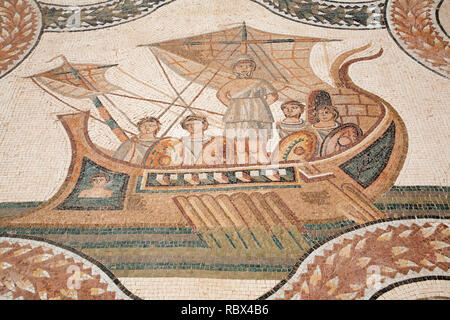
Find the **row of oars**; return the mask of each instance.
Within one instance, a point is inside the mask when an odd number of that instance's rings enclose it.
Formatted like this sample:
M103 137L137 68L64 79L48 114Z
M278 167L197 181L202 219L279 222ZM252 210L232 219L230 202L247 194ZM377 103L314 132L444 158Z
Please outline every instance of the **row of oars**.
M302 250L306 248L301 236L307 232L301 223L292 211L287 207L278 194L271 192L264 194L256 192L249 195L245 193L236 193L230 196L222 194L214 197L210 195L194 196L179 196L172 198L186 220L203 241L202 234L206 234L219 249L223 247L217 236L218 232L222 232L225 240L236 250L238 246L228 232L232 231L245 249L249 248L249 240L258 248L263 249L264 242L259 238L268 236L275 245L281 250L286 249L279 237L284 233L288 235L295 246ZM242 232L248 233L247 242ZM297 236L295 236L291 229L296 229Z

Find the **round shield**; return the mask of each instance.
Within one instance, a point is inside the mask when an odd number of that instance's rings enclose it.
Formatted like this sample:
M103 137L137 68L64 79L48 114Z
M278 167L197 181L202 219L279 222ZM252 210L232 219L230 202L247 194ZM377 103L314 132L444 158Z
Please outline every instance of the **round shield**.
M295 133L294 133L287 136L282 139L277 147L272 154L272 159L278 161L278 162L295 160L304 161L308 161L314 156L316 149L317 139L314 133L307 131L300 131Z
M183 146L182 142L178 139L172 138L163 138L151 146L147 151L144 157L143 164L147 167L151 167L172 166L181 164L183 159Z
M343 151L349 148L357 143L362 139L363 133L359 126L355 124L351 123L347 123L335 129L328 134L325 138L322 144L320 151L320 156L324 157L332 155Z

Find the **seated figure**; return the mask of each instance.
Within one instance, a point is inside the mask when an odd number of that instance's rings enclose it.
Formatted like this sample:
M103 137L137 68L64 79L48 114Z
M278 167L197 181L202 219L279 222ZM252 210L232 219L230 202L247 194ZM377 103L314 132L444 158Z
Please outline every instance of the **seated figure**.
M336 108L331 105L323 104L316 107L314 111L314 118L315 122L312 127L316 134L318 139L319 147L327 135L332 131L340 126L340 124L337 120L339 113Z
M108 198L113 196L113 191L105 188L106 184L109 182L110 178L108 174L100 173L96 174L92 174L90 178L90 182L93 188L82 190L78 196L78 198Z
M290 134L303 130L305 127L305 122L300 118L305 109L305 105L297 101L287 101L280 106L286 118L281 121L277 123L277 127L279 134L280 138L284 138Z
M159 130L160 130L161 124L157 118L151 117L146 117L141 119L140 119L137 125L139 132L138 136L133 137L129 140L122 143L113 156L115 158L126 161L136 164L142 164L144 156L149 148L160 139L156 135Z
M312 125L312 127L316 134L318 142L316 156L327 157L347 149L358 142L362 139L363 133L359 126L353 123L340 124L337 120L339 113L334 107L328 104L322 104L315 108L314 116L316 123Z
M180 126L190 134L181 138L183 146L183 165L192 165L202 163L202 153L204 145L210 141L212 137L205 134L205 132L208 128L209 124L206 118L202 116L190 115L183 119Z

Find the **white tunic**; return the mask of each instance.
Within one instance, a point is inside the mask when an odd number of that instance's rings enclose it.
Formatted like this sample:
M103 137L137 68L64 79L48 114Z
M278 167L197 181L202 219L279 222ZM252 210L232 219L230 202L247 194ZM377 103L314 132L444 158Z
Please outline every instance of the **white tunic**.
M290 123L280 122L277 128L279 133L280 138L283 138L293 133L298 132L305 128L305 123L302 119L297 123Z
M265 99L266 96L276 92L276 90L268 81L261 79L255 79L256 81L250 86L244 89L231 97L231 102L222 120L225 122L225 129L246 129L250 128L259 129L271 129L271 124L275 121L269 107Z
M182 140L183 146L183 165L193 165L198 163L202 161L201 157L204 145L212 139L212 137L206 135L200 139L193 139L189 136L182 137L181 142Z

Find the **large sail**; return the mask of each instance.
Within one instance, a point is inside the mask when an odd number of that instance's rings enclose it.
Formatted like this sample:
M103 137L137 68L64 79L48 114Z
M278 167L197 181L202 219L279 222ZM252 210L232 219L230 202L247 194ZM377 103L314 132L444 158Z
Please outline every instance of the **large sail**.
M71 64L65 63L59 67L46 72L34 75L34 79L35 79L53 91L62 95L80 99L91 98L120 89L119 87L112 84L106 80L105 73L111 65L79 64Z
M305 101L308 94L311 90L330 87L313 73L310 63L311 48L318 43L332 41L326 39L292 36L268 33L244 26L202 35L147 45L161 61L181 76L189 80L218 89L233 78L232 67L236 56L242 53L243 44L247 54L252 55L257 64L257 68L254 73L254 78L261 78L270 81L279 92L281 100L298 100Z

